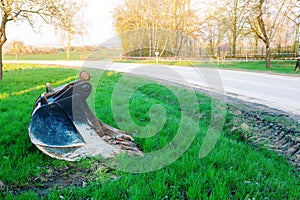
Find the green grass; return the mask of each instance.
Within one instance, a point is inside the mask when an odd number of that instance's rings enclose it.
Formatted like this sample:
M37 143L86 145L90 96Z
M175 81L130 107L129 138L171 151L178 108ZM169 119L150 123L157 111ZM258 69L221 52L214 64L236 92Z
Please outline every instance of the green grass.
M294 70L296 62L295 60L275 60L271 61L271 68L267 69L265 66L265 61L251 61L247 62L243 61L226 61L224 62L220 61L220 66L219 64L218 66L216 61L194 61L185 60L181 61L160 61L159 64L164 65L178 66L199 67L214 67L222 69L228 69L239 70L270 73L289 74L300 75L300 71L295 72ZM138 63L151 64L155 64L155 60L118 60L115 62L128 63Z
M47 54L38 54L22 55L18 55L18 60L66 60L67 57L66 52L61 52L63 53ZM83 57L83 53L77 52L70 52L70 59L73 60L79 60L84 59ZM3 60L15 60L15 56L13 55L4 55L3 58Z
M0 82L0 110L1 114L0 125L0 156L1 160L0 169L0 180L7 182L10 184L27 184L31 175L37 175L41 168L52 161L39 153L32 145L28 139L27 129L34 102L45 89L41 87L37 89L34 88L38 86L43 85L47 82L46 78L52 83L75 75L75 70L71 69L47 68L39 68L23 70L18 69L22 66L16 66L17 70L6 70L7 68L12 69L11 65L4 68L4 80Z
M214 149L204 159L199 159L199 151L210 122L211 105L209 97L197 94L197 105L187 98L185 103L191 107L190 114L191 120L196 120L199 113L203 114L199 124L200 129L188 150L177 160L170 165L160 170L147 173L128 173L104 167L92 172L97 178L89 183L85 188L73 186L58 188L54 185L43 198L48 199L92 199L228 199L300 199L300 174L283 158L274 153L267 150L255 148L244 141L237 140L235 136L231 134L228 124L233 120L233 116L227 112L225 128ZM35 178L40 177L49 167L64 166L74 167L82 169L83 174L90 165L86 160L70 163L53 159L44 155L33 146L30 142L27 131L33 104L37 97L45 90L37 87L47 82L51 82L53 86L58 86L57 82L62 82L77 75L78 71L73 69L49 67L45 68L41 66L30 68L25 65L6 65L4 73L4 79L0 84L0 109L1 113L0 124L0 180L7 185L9 189L15 186L26 188ZM166 110L167 116L166 123L160 132L152 137L145 139L137 138L136 142L146 152L151 152L160 149L174 139L177 132L182 114L179 101L171 91L175 90L182 94L189 94L188 90L166 87L151 81L151 84L142 85L135 90L130 99L130 112L134 121L142 127L150 123L149 108L155 104L161 104ZM112 113L111 100L115 87L122 78L122 74L114 73L104 73L99 82L96 94L96 112L99 119L118 128L118 126ZM27 190L17 195L9 193L2 197L8 199L40 199L35 190ZM134 77L129 79L121 88L126 94L136 81L143 83L142 79ZM192 113L195 107L200 111ZM134 165L139 163L130 163Z
M271 66L268 70L265 66L265 62L263 61L259 61L239 62L231 62L229 61L223 64L221 63L217 68L233 69L262 72L276 73L289 74L293 74L300 75L300 71L295 72L294 70L296 63L296 61L294 60L273 60L275 61L271 61Z
M188 66L188 67L192 66L196 66L201 67L199 66L214 67L216 66L216 62L212 61L199 61L181 60L172 60L174 61L166 60L160 60L159 63L159 65L163 65L180 66ZM153 58L152 60L131 60L117 59L113 62L124 63L134 63L151 64L156 64L156 61L154 57Z
M158 63L161 65L182 66L207 67L216 67L222 69L227 69L240 70L260 72L274 73L285 74L290 74L299 75L300 71L295 72L294 69L296 62L295 60L271 60L271 69L266 69L265 65L265 61L251 61L247 62L243 61L230 61L228 60L224 62L220 61L220 65L217 65L216 60L202 61L178 60L170 61L166 60L162 60ZM120 53L116 51L111 50L102 50L98 52L70 52L70 60L85 60L109 59L113 59L118 57ZM44 54L22 55L18 55L18 60L66 60L66 51L61 53L53 54ZM113 62L128 63L135 63L152 64L156 64L155 57L151 60L127 60L117 59ZM4 55L2 60L15 60L15 56L11 55Z
M92 51L80 51L82 52L75 51L71 51L70 54L70 60L98 60L109 59L113 59L119 56L120 54L121 53L117 50L111 49L100 49L102 50ZM65 52L61 52L59 53L39 54L18 55L18 60L66 60L67 58L67 53ZM15 55L4 55L2 60L15 60Z

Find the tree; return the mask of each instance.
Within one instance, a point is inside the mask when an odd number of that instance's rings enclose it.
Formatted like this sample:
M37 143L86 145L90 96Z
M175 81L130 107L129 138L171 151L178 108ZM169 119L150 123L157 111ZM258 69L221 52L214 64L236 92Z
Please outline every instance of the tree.
M228 29L231 34L232 55L235 57L236 55L237 41L240 35L242 35L245 30L245 26L247 17L249 14L248 9L249 11L249 7L247 5L247 1L243 0L225 0L224 2L223 0L223 4L219 9L220 13L222 13L222 17L223 19L222 21Z
M265 55L266 63L266 68L270 68L270 49L271 41L278 28L282 25L283 19L288 11L288 0L275 0L271 1L265 0L249 0L249 2L252 6L254 15L249 18L249 22L251 29L256 36L264 42L266 51L266 57Z
M215 1L206 1L201 3L202 6L199 7L199 13L200 17L203 21L201 23L202 25L200 30L198 33L204 44L203 44L206 48L206 53L212 57L220 57L221 55L221 46L228 46L229 40L229 34L228 27L227 29L225 22L224 24L225 17L224 13L223 13L225 5L219 4L219 2Z
M12 41L8 46L8 53L14 55L15 55L15 60L18 60L18 55L22 53L26 53L27 51L27 49L24 43L24 42L16 40L14 41Z
M287 19L294 24L295 28L294 33L295 31L294 37L295 35L294 42L294 47L295 51L299 50L298 51L297 53L299 57L300 55L300 31L299 33L300 27L300 11L299 13L300 5L300 0L289 0L289 8L287 13L286 14Z
M2 56L2 52L3 46L7 40L6 30L7 24L11 22L22 21L26 21L33 27L41 18L45 22L50 22L50 20L53 16L57 15L59 3L59 0L33 0L35 1L29 0L0 0L1 21L0 32L0 81L3 77L2 67L3 68Z
M152 7L156 7L156 2L155 0L151 6L149 1L145 0L136 0L128 1L130 0L125 0L123 4L115 8L114 12L113 17L115 21L114 23L116 31L120 36L122 41L122 47L125 52L128 52L134 50L138 50L138 54L142 57L142 49L145 48L147 37L148 39L148 34L147 28L152 27L149 21L151 21L148 15L152 16L155 15L152 11ZM147 46L151 44L149 42Z
M62 39L67 41L67 60L70 60L71 42L72 38L73 40L75 36L82 36L88 32L85 28L85 24L87 24L83 21L83 17L81 12L86 6L82 1L78 2L75 2L71 0L64 0L59 8L60 10L59 15L56 15L53 22L54 25L57 33L59 34Z
M172 56L178 56L184 45L188 43L188 38L197 38L196 32L200 29L198 25L199 21L197 15L195 14L195 10L191 9L191 4L190 0L156 0L152 1L148 0L124 0L124 4L116 8L114 12L115 28L117 32L121 37L122 42L122 46L125 52L133 50L137 50L139 56L144 55L149 51L149 56L153 56L155 51L159 50L163 53L165 48L169 49Z

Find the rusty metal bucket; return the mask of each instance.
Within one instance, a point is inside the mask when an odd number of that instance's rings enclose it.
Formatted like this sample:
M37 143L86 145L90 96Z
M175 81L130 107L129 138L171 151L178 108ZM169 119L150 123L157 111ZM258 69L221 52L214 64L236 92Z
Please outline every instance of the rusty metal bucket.
M122 152L127 152L131 154L143 155L134 142L132 137L121 131L101 122L93 113L90 109L86 101L92 90L92 86L89 82L90 78L90 74L84 71L80 73L80 80L75 81L54 89L53 90L48 82L46 85L46 92L41 95L35 102L28 130L30 139L33 144L44 153L52 157L69 161L77 160L85 157L100 156L107 158L113 157Z

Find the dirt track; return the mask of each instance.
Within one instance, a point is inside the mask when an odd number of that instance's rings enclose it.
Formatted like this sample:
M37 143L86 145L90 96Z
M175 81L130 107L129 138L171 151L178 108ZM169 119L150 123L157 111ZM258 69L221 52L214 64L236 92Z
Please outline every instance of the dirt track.
M273 109L263 106L257 104L253 104L245 102L235 102L233 106L228 106L228 111L234 115L234 120L230 124L231 131L236 134L239 134L241 139L245 140L259 148L266 148L278 153L283 156L293 165L300 171L300 129L299 116L289 115L281 111Z

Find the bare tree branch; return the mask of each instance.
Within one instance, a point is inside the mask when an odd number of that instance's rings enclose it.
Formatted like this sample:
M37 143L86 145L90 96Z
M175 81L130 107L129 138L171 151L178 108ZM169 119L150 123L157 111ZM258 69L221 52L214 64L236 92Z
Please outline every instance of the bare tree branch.
M2 48L4 44L7 40L6 30L6 26L8 22L21 21L27 21L32 27L38 22L37 17L47 23L51 22L51 18L57 15L59 15L57 6L60 5L60 0L24 0L20 1L8 0L0 0L1 23L0 32L0 80L2 80Z

